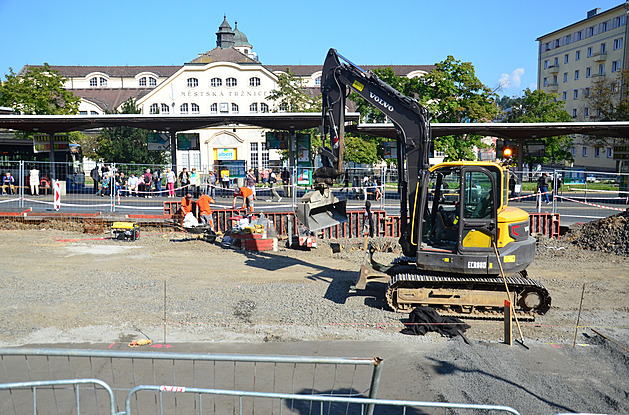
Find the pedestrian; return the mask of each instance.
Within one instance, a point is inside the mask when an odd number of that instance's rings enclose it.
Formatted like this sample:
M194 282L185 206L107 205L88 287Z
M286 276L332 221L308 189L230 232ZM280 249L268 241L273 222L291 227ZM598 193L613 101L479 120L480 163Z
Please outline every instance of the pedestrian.
M153 177L150 169L146 169L145 174L143 175L146 194L145 193L145 198L152 198L152 181L153 183L152 177Z
M134 174L136 173L131 173L131 174L128 180L128 190L129 196L136 196L138 195L139 185L139 178Z
M94 190L94 194L97 194L99 189L99 185L100 179L101 177L99 172L98 165L94 165L96 166L91 170L90 175L93 181Z
M283 186L284 192L284 197L291 197L291 182L290 184L291 175L289 171L288 171L286 167L284 167L282 172L281 173L281 178Z
M39 195L39 186L40 182L39 175L39 171L35 166L31 166L33 167L29 170L29 180L31 195Z
M229 170L225 165L220 171L221 184L223 188L223 195L225 196L229 188L229 184L230 178Z
M542 201L546 200L547 205L551 203L548 195L549 188L550 178L547 172L545 172L538 178L537 185L537 190L542 193Z
M190 183L191 191L193 195L193 197L198 198L199 196L200 191L201 181L200 173L198 173L195 167L193 167L190 176Z
M274 201L274 197L275 199L276 197L278 202L281 202L282 198L278 193L277 194L276 187L277 181L275 173L271 172L269 180L269 184L271 193L271 198L266 201L270 202Z
M263 187L266 187L267 185L269 176L269 172L267 168L263 168L261 172L262 183Z
M208 189L207 194L212 198L216 198L215 194L217 180L217 176L215 172L211 169L208 173L207 184L208 182Z
M161 171L162 170L158 168L154 170L153 175L153 181L155 185L157 196L162 196L162 183L163 175Z
M174 198L175 196L175 185L176 177L175 173L170 169L172 168L167 168L166 175L166 181L168 192L168 198Z
M186 170L188 169L184 167L180 173L179 176L179 181L181 189L182 194L186 194L190 191L189 187L190 183L190 173Z
M246 208L251 214L253 211L253 195L252 190L245 186L246 187L241 187L234 190L234 193L232 209L235 209L236 201L239 196L243 198L243 203L241 208L244 209Z
M246 175L245 180L245 184L252 192L253 200L256 200L256 178L254 174L254 170L253 169L249 169Z
M362 184L364 199L364 201L367 201L368 197L369 178L365 175L362 180Z

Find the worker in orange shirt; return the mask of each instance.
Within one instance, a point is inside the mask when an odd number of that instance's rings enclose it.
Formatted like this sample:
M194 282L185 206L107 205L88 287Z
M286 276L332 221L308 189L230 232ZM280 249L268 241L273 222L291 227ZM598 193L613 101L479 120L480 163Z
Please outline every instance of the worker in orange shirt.
M216 203L207 193L203 193L199 198L196 203L199 210L199 212L201 223L208 226L214 231L213 223L211 215L211 208L210 204Z
M193 203L192 194L188 193L182 198L181 203L181 207L182 217L185 218L185 216L193 210Z
M242 209L248 208L249 212L253 212L253 192L250 188L246 187L241 187L238 189L234 190L234 194L233 203L232 209L235 209L236 201L239 196L243 197Z

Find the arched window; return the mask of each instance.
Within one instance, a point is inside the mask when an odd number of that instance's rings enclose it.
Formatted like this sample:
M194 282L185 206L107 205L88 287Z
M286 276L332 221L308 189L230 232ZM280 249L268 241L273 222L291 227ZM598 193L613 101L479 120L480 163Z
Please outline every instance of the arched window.
M261 82L259 77L251 77L249 80L249 85L253 87L255 87L260 86L260 82Z
M89 80L89 83L90 87L97 87L98 85L98 78L94 77Z
M152 104L150 107L149 113L152 114L159 114L159 108L158 104Z
M233 103L231 105L231 112L233 113L237 113L239 112L239 108L237 104Z
M210 113L217 113L218 111L218 107L217 103L214 103L210 105Z
M198 87L198 79L196 78L188 78L187 81L187 87L191 88Z
M256 103L252 103L250 106L249 111L252 113L257 113L258 111L258 104Z
M191 105L191 110L192 114L199 114L199 106L197 104L193 103Z
M315 85L319 86L320 84L321 86L321 76L320 76L316 78L315 81Z
M186 103L182 104L181 103L180 110L180 114L188 114L188 104Z
M226 79L226 86L229 87L235 87L237 86L237 82L236 78L231 77Z
M288 104L284 102L279 105L279 110L282 112L287 112L288 110Z
M156 86L157 82L156 78L150 77L148 78L149 82L149 86Z
M147 78L145 77L143 77L139 79L139 86L146 86L147 84Z
M215 78L217 77L210 79L210 86L213 87L221 87L222 85L222 79L220 78Z
M99 86L102 87L106 87L107 85L107 79L102 77L100 77L99 80Z
M260 111L264 113L265 113L269 112L269 108L267 104L265 103L261 103L260 106Z
M169 114L169 106L167 104L163 103L161 105L161 113L164 114Z

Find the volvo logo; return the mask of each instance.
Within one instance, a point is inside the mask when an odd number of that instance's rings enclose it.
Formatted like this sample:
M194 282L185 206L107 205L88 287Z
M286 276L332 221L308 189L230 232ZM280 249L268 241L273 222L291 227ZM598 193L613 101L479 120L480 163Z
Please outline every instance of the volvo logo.
M381 98L370 91L370 98L372 98L375 102L379 104L392 113L394 110L393 106L385 101Z

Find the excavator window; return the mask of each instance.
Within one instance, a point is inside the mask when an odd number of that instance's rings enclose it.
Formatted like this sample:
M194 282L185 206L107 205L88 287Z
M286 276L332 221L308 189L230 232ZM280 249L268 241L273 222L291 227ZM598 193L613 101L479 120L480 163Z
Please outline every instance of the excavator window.
M494 209L493 202L494 199L493 194L494 190L489 176L483 172L479 171L469 171L465 173L464 183L465 189L465 202L464 217L467 219L485 219L490 218Z

